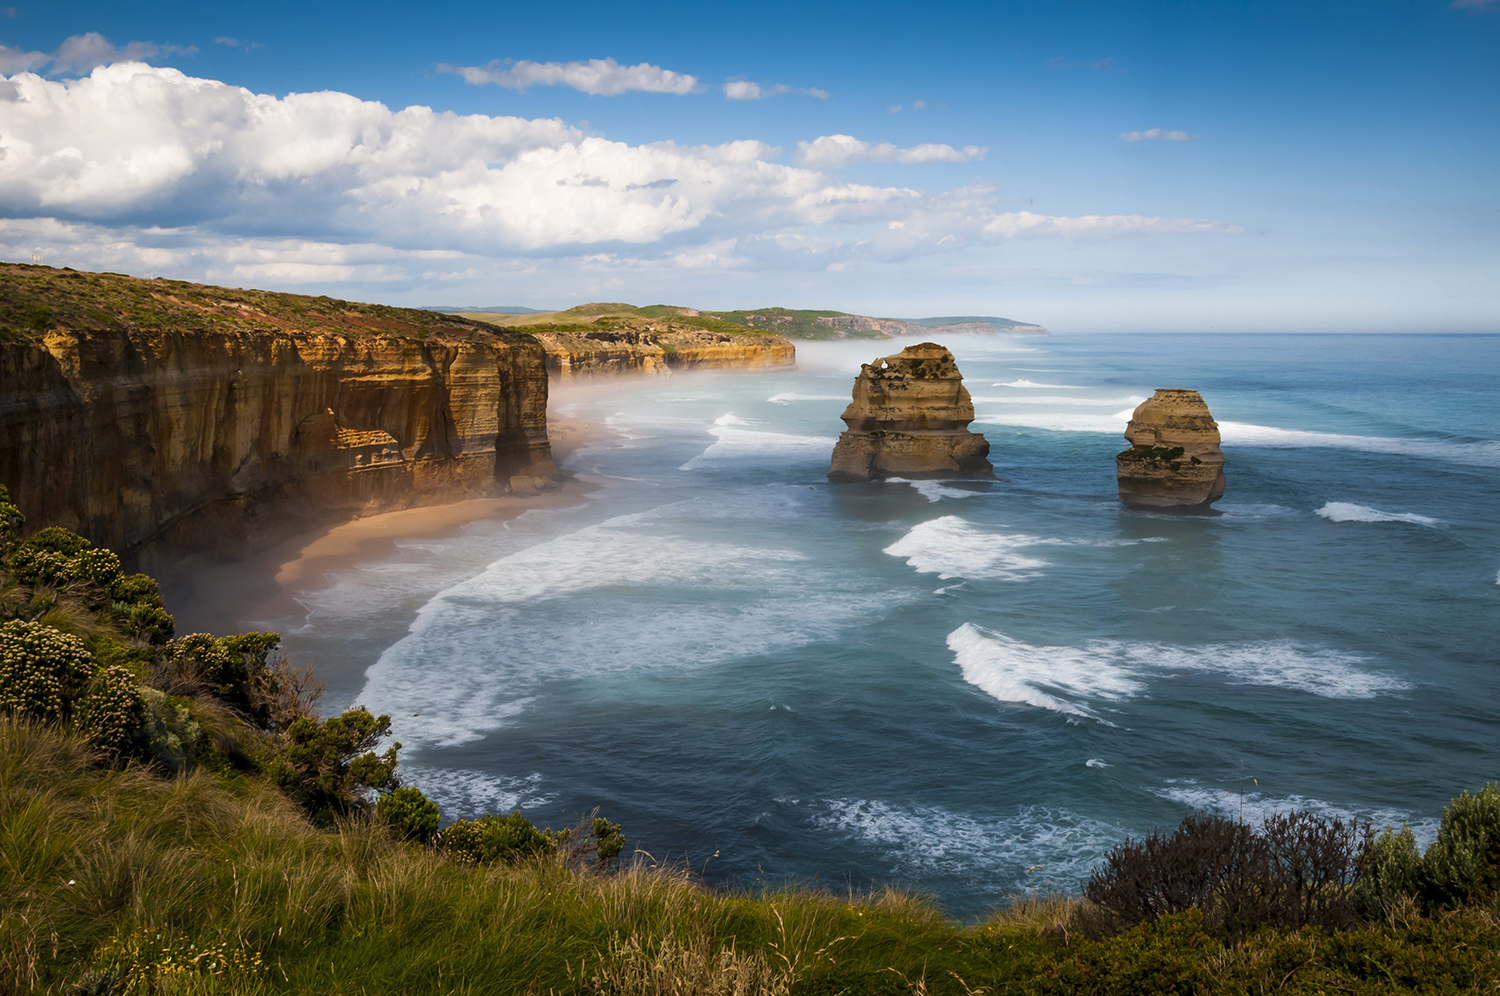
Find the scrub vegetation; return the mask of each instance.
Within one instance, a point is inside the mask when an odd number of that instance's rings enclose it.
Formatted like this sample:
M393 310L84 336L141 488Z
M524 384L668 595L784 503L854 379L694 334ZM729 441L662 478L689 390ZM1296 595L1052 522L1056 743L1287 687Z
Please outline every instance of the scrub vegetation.
M150 578L124 574L116 557L61 529L25 534L24 518L0 488L0 991L113 996L156 994L384 993L653 994L825 994L1492 993L1500 988L1500 788L1455 798L1425 854L1408 830L1380 832L1304 813L1275 816L1259 825L1192 815L1178 829L1117 846L1076 897L1017 897L980 922L954 923L931 899L894 889L840 893L810 886L736 890L706 888L690 870L629 849L620 826L593 812L563 831L538 827L519 812L448 821L417 788L403 784L388 719L357 708L327 719L316 712L318 686L279 652L276 634L179 635Z

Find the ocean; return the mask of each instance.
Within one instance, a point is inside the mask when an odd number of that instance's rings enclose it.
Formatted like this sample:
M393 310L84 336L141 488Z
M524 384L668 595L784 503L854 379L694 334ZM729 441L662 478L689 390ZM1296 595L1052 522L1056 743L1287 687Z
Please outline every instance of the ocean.
M288 652L330 684L325 707L355 702L392 715L406 776L453 817L520 809L539 823L562 827L593 808L624 825L630 849L691 864L711 882L747 887L798 880L840 890L892 883L933 894L949 914L968 918L1022 893L1075 892L1112 846L1200 811L1258 818L1298 808L1412 828L1430 840L1447 799L1500 776L1500 336L1220 335L1060 335L1043 338L951 336L998 480L830 485L824 476L858 364L900 349L901 342L801 343L795 371L705 372L557 389L553 410L598 424L601 432L565 466L594 489L578 504L468 525L450 538L413 540L308 584L295 617L258 621L282 630ZM1228 491L1211 516L1128 510L1115 500L1114 462L1131 409L1160 386L1199 389L1222 427Z

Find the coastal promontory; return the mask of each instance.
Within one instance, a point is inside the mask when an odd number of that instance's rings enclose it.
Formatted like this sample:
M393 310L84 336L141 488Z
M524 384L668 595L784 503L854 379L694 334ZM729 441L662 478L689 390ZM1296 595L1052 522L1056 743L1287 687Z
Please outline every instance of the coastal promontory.
M993 477L987 440L968 428L976 414L952 353L940 344L924 342L864 365L854 383L852 401L841 417L847 426L833 452L829 480L848 482L894 477L920 478Z
M1128 504L1147 507L1205 506L1222 497L1225 489L1224 462L1218 426L1198 391L1179 389L1157 389L1153 397L1137 406L1124 434L1133 446L1116 456L1119 500Z

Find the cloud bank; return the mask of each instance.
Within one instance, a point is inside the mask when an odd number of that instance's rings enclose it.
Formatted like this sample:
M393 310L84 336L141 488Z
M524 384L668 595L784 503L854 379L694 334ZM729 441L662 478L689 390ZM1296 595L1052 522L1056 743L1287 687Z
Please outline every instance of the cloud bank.
M591 95L614 96L633 91L683 95L696 91L699 82L696 77L671 71L646 63L629 66L621 65L612 58L562 63L507 60L497 60L480 67L464 67L440 63L437 70L459 76L472 85L492 84L521 91L533 86L567 86Z
M844 182L827 172L852 162L972 162L986 150L929 144L906 149L837 135L799 144L795 166L776 161L782 150L751 139L690 147L667 141L635 145L601 138L560 120L457 114L416 106L397 110L338 91L273 96L137 62L118 62L69 81L19 71L0 84L0 248L13 260L38 247L68 249L74 262L144 272L193 264L212 278L270 282L462 278L476 267L532 266L547 258L627 273L642 268L831 269L1025 237L1095 238L1237 232L1236 227L1208 220L1125 215L1067 217L998 211L993 190L974 186L933 193L907 187Z

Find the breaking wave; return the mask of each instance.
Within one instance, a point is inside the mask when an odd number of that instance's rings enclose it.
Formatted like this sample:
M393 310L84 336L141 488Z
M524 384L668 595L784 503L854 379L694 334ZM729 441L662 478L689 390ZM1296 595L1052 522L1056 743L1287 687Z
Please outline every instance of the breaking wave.
M1082 390L1086 388L1080 386L1034 382L1027 379L1020 379L1010 382L996 382L990 386L1024 389L1051 389Z
M1189 671L1220 674L1236 684L1283 688L1334 699L1365 699L1411 687L1396 677L1368 670L1366 656L1344 651L1308 648L1291 641L1270 641L1244 644L1189 647L1118 641L1091 641L1076 647L1029 644L967 622L946 639L965 680L1000 701L1035 706L1075 717L1103 720L1098 711L1101 703L1122 701L1144 691L1148 678L1164 672Z
M725 463L780 463L785 461L813 457L826 458L836 441L835 437L798 435L760 430L749 428L760 423L735 416L731 413L718 418L707 431L718 440L679 468L686 471L709 465Z
M980 531L958 516L946 516L916 525L906 535L882 551L888 555L906 559L907 564L922 573L936 574L943 579L958 577L1018 581L1037 576L1048 561L1018 553L1020 549L1045 543L1044 539L1024 534L994 534Z
M1194 810L1238 818L1242 816L1253 825L1262 823L1268 816L1295 811L1310 812L1318 816L1363 822L1368 819L1378 831L1390 826L1398 829L1408 824L1424 847L1435 838L1440 821L1431 817L1420 817L1407 812L1393 809L1337 806L1322 800L1296 795L1279 798L1268 797L1259 793L1202 786L1192 781L1174 781L1163 787L1151 790L1158 796L1184 805Z
M782 392L767 398L767 402L783 405L796 401L844 401L849 396L804 394L793 392Z
M1316 511L1316 515L1335 522L1400 522L1432 527L1439 527L1443 524L1441 520L1412 513L1392 513L1352 503L1340 502L1328 502Z

